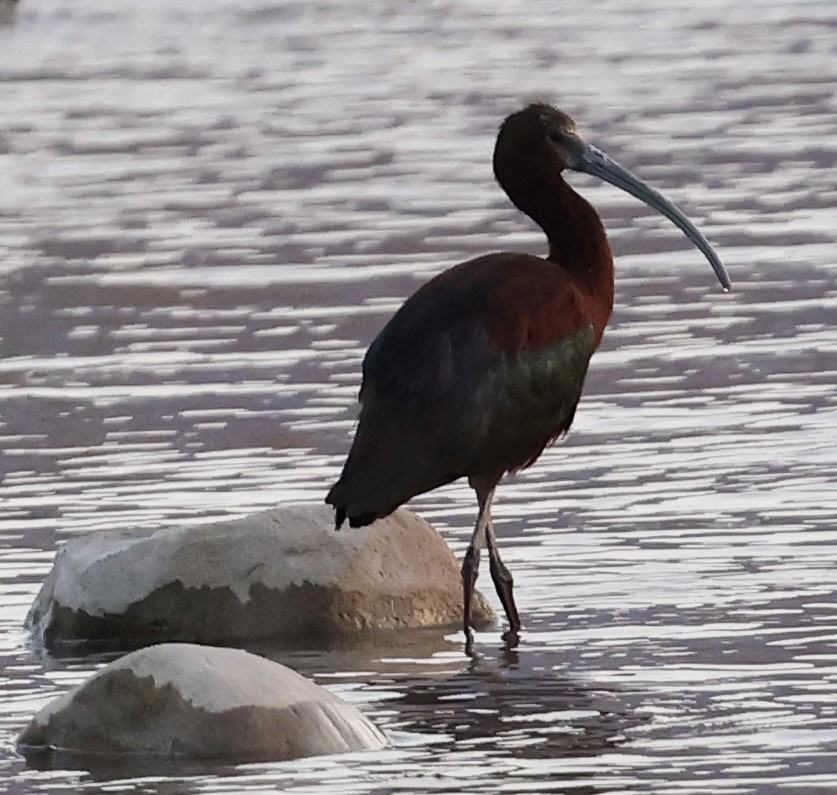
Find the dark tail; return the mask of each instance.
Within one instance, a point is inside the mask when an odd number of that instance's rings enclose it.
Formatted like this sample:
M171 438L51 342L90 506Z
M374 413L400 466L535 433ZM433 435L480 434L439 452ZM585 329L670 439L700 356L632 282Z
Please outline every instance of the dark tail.
M362 527L387 516L408 499L427 488L421 473L421 455L416 446L415 432L399 418L397 410L389 412L372 412L364 405L354 441L339 479L332 487L324 500L335 508L335 525L338 530L347 519L352 528Z
M340 530L344 522L348 519L350 527L356 528L368 525L377 519L387 515L392 512L395 508L385 513L374 512L370 512L354 515L349 515L347 506L341 503L339 496L342 480L333 486L326 497L325 502L335 508L335 530Z
M364 403L355 437L340 478L329 491L325 501L335 507L335 525L338 530L346 519L353 528L364 526L387 516L412 497L454 480L462 474L463 468L439 452L439 439L444 440L449 435L431 425L425 418L409 413L403 405L377 401L373 404ZM433 429L432 433L426 432L428 427Z

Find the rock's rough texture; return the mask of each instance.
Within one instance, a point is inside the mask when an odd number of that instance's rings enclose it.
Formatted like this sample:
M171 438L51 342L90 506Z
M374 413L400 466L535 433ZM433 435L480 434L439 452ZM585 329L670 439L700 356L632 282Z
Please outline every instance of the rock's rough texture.
M246 640L324 638L366 628L382 629L456 624L460 619L462 589L458 563L440 535L426 522L405 508L365 528L334 531L331 510L323 506L287 506L237 519L196 526L94 534L67 542L57 555L53 568L27 616L27 625L48 647L64 641L111 641L129 643L179 641L234 643ZM478 593L475 603L475 619L482 625L491 621L494 613Z
M103 668L83 684L43 708L19 737L18 746L23 752L46 749L79 754L145 754L191 758L239 760L283 760L315 755L379 749L388 744L383 734L354 707L288 668L241 650L184 644L163 644L136 651Z

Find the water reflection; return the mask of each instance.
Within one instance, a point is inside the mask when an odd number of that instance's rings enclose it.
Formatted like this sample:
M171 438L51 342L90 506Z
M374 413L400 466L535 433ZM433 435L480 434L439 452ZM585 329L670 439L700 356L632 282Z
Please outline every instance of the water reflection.
M497 654L478 652L464 671L444 678L438 676L405 682L403 695L386 703L388 707L397 711L395 727L432 736L435 742L462 744L475 751L484 745L497 752L517 758L545 759L558 757L591 756L615 750L625 739L624 731L641 720L615 690L595 689L595 685L563 673L550 663L550 655L508 650Z

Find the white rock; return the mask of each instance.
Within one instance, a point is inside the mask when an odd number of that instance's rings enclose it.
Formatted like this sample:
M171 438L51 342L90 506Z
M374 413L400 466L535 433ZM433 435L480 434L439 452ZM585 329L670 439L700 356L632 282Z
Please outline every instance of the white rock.
M429 524L404 508L366 528L334 530L331 510L325 506L287 506L241 518L190 527L177 527L158 530L105 532L71 540L64 545L27 618L27 626L49 646L63 641L104 640L129 643L178 640L229 643L247 640L327 637L359 629L454 625L460 620L462 592L459 564L441 537ZM479 625L491 622L494 613L478 594L474 612Z
M47 749L80 754L146 754L194 758L282 760L314 755L380 749L388 743L382 733L353 706L287 667L241 650L184 644L161 644L133 652L100 670L86 682L43 708L19 737L18 746L22 752Z

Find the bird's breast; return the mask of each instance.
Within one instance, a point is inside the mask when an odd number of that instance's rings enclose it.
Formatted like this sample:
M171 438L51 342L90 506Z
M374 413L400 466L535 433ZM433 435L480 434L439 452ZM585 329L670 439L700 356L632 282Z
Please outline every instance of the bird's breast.
M523 350L513 356L499 356L486 370L475 393L473 438L481 440L474 455L486 468L496 461L503 470L514 470L531 463L549 442L569 429L581 393L590 358L595 346L595 330L592 324L545 348Z

